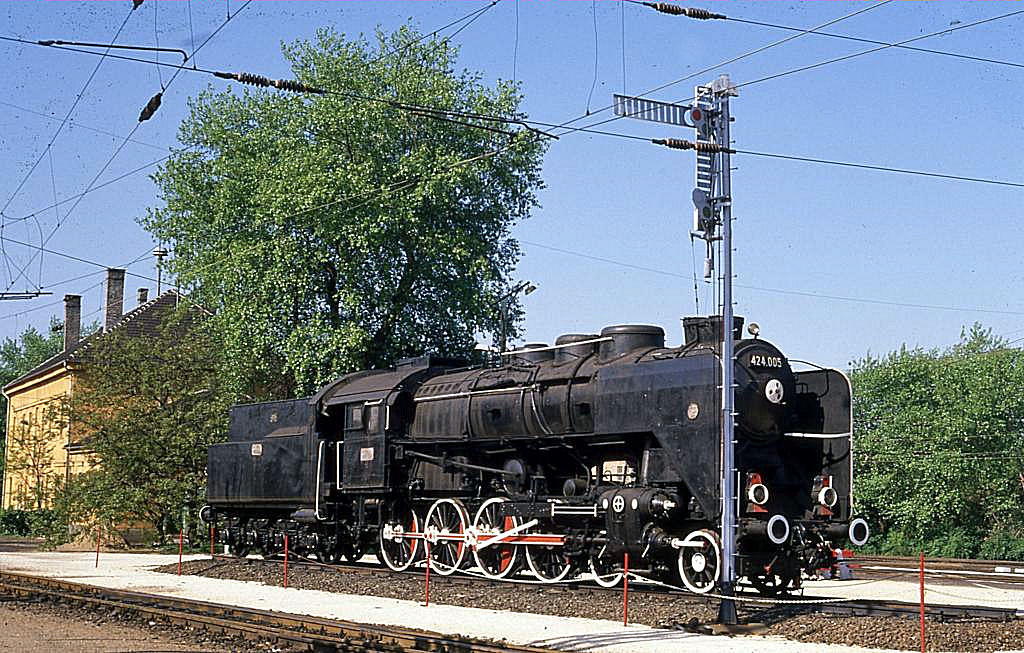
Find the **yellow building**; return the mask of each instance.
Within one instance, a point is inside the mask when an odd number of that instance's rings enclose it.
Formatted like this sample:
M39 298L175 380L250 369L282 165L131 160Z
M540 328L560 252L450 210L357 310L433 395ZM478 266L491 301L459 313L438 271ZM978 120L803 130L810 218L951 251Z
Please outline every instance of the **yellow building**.
M179 304L180 296L172 289L149 301L148 289L139 289L139 305L128 313L123 312L125 270L111 269L107 271L105 314L103 330L81 339L81 297L76 295L65 295L65 329L63 350L2 388L7 401L7 425L2 500L2 508L38 509L50 506L56 489L74 475L88 469L92 463L88 450L75 437L62 414L63 401L71 396L83 366L83 354L93 343L115 330L144 338Z

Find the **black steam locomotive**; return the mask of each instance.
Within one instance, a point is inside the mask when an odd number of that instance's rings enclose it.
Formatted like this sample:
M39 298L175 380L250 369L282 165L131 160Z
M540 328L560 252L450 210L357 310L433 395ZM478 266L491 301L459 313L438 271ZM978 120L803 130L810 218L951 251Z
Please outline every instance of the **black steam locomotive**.
M491 578L507 578L526 568L542 581L554 582L587 573L606 586L620 581L624 556L649 575L674 577L694 592L712 591L720 575L721 377L721 317L685 318L685 344L666 349L661 327L614 325L596 334L563 335L552 346L532 345L504 354L500 367L468 367L461 361L432 357L404 360L391 369L356 372L332 382L311 398L237 406L230 411L230 441L209 448L208 519L218 522L218 539L237 555L280 553L287 537L291 551L333 562L358 559L372 549L389 568L400 572L426 556L436 574L473 566ZM750 327L752 338L742 339L743 318L736 318L732 331L735 340L738 573L764 593L799 586L801 575L834 565L834 549L847 541L860 546L868 539L867 523L853 517L851 485L851 388L844 374L832 369L793 370L787 357Z

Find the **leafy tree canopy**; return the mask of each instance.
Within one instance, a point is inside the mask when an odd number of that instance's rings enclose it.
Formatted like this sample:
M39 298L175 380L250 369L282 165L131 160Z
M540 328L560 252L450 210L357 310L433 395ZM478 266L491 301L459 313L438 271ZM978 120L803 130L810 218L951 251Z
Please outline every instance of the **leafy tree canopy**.
M296 42L282 47L296 80L343 94L299 95L270 90L206 91L193 101L178 136L184 146L154 175L166 206L152 210L142 224L159 239L174 245L173 271L203 304L215 311L236 386L258 396L308 392L344 371L386 365L400 357L428 352L470 353L477 333L495 330L498 298L508 289L509 275L521 252L509 231L535 207L544 145L528 130L513 136L493 132L510 126L467 116L441 120L355 96L389 99L412 105L457 109L466 113L519 117L520 93L511 82L486 87L478 74L456 68L456 49L405 27L392 34L377 33L375 45L324 28L312 42Z
M977 555L999 558L1024 556L1024 392L1024 352L1006 345L976 324L948 350L901 349L881 358L868 357L854 363L852 378L854 388L856 493L858 511L868 514L881 531L881 546L900 553L922 549L933 555Z
M205 324L194 324L194 313L183 311L164 320L153 337L139 337L113 331L91 344L74 393L66 407L74 443L90 452L93 468L73 478L59 504L70 524L120 524L142 521L155 525L162 535L186 513L190 526L195 526L197 512L203 503L207 446L225 438L228 403L217 364L222 349Z

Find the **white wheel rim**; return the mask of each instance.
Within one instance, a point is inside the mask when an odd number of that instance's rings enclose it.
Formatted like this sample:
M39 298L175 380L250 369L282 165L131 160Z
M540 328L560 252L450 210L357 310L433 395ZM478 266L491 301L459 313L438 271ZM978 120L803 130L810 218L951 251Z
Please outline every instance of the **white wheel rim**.
M601 575L597 569L595 564L595 560L592 556L589 562L590 571L593 576L596 583L600 586L608 588L614 587L622 581L623 574L621 572L617 572L610 574Z
M506 566L498 572L493 572L481 557L481 552L477 550L476 546L471 547L474 561L486 577L497 579L503 579L515 570L520 546L497 544L492 547L488 547L483 551L504 551L510 548L511 552ZM478 510L473 521L472 529L477 532L477 540L481 539L485 540L497 533L492 532L495 527L492 523L485 526L481 524L481 520L487 517L487 509L492 506L506 502L506 498L494 497L484 502ZM519 525L519 519L515 517L506 517L512 521L512 528ZM499 532L503 529L498 528Z
M716 534L706 530L692 531L684 540L679 552L677 563L680 578L686 588L695 593L703 594L711 591L719 579L721 571L721 549ZM688 566L697 574L703 573L708 567L707 557L701 551L693 552L694 547L688 545L699 542L702 548L710 545L715 563L713 577L704 585L698 585L688 577ZM697 569L697 561L698 555L701 561L701 569Z
M433 555L439 550L451 550L451 540L446 540L430 547L429 551L428 562L432 570L441 575L451 575L461 566L466 554L466 547L464 542L459 542L455 548L457 555L453 555L453 561L451 565L436 560ZM468 517L464 506L461 501L452 499L439 499L430 507L424 522L428 528L432 528L438 533L444 533L450 530L443 524L439 526L432 523L438 516L440 512L439 506L448 505L453 507L459 522L459 532L465 533L468 525Z
M541 581L547 583L556 583L565 579L570 573L572 566L570 561L566 561L562 558L565 564L558 575L554 577L545 576L540 569L540 565L535 558L543 552L548 552L553 549L561 550L563 547L549 547L542 545L524 545L525 555L527 565L531 572Z
M419 540L404 537L404 524L391 522L381 528L379 535L379 557L389 569L398 572L404 571L410 567L416 559L419 552ZM397 562L393 559L388 551L388 544L401 541L408 538L411 543L411 550L407 560L403 563ZM410 509L409 513L412 517L412 527L414 531L419 531L419 520L414 510Z

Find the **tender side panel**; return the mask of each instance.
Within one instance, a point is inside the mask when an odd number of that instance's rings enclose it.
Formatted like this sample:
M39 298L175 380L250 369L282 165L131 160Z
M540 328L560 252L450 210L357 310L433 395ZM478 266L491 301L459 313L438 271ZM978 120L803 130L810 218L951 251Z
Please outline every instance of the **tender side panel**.
M312 471L315 465L315 451L311 451L309 434L304 432L300 434L269 437L247 442L230 442L214 445L209 448L207 497L211 505L249 504L253 506L281 505L285 506L310 505L314 502Z
M229 410L229 440L233 442L244 442L256 440L274 433L297 433L303 431L311 424L312 416L311 408L307 399L296 399L235 406Z

